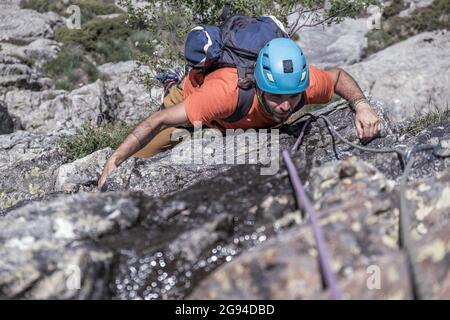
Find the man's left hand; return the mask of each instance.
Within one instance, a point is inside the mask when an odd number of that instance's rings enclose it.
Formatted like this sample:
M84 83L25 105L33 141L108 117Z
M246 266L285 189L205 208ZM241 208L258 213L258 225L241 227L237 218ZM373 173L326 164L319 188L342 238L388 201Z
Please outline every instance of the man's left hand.
M381 121L377 114L372 109L368 102L361 102L356 106L355 115L355 125L357 130L358 136L363 142L368 142L379 134L381 130Z

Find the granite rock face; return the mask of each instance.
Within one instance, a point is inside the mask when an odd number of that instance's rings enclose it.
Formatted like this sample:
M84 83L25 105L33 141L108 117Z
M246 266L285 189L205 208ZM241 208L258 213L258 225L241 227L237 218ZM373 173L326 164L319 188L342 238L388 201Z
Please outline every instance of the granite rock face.
M398 238L397 221L399 212L393 182L388 180L375 168L352 157L346 160L330 163L312 171L314 177L310 182L310 188L331 257L331 267L337 275L344 299L411 299L411 287L408 277L406 260L403 253L397 247ZM199 285L189 298L208 299L328 299L328 293L324 290L317 258L318 254L310 225L306 219L302 219L300 223L285 233L278 235L260 247L242 255L231 263L219 269ZM368 275L367 270L374 266L379 267L382 271L382 290L371 290L367 286Z
M139 67L135 61L125 61L127 62L109 63L99 66L100 71L110 79L105 83L109 91L119 97L116 114L117 119L133 124L138 122L149 116L153 112L159 108L162 93L162 89L156 88L152 88L149 92L136 78L132 73L136 70L145 73L151 73L150 68L144 67Z
M52 38L55 28L64 24L64 20L54 12L40 13L33 10L24 9L20 10L12 6L4 6L0 13L0 40L16 39L29 40L34 40L40 38Z
M286 170L282 163L275 175L261 175L261 165L186 164L182 166L171 163L177 150L166 151L149 160L131 159L116 171L108 181L111 192L97 194L95 185L105 160L112 150L106 149L70 163L44 167L47 159L29 154L28 160L39 167L39 178L47 195L39 197L29 196L6 209L0 223L4 223L0 236L9 239L2 253L2 297L55 298L171 299L184 298L258 299L262 298L287 299L327 299L329 293L323 288L314 240L307 218L297 208ZM399 247L399 177L401 170L398 158L384 164L380 156L348 149L343 152L344 144L335 144L336 152L326 152L334 146L325 139L330 133L318 119L307 132L301 149L293 156L305 181L308 193L315 203L332 257L332 265L345 299L413 299L411 273L405 251ZM416 171L406 193L425 227L415 222L411 228L418 254L412 262L438 269L439 278L424 276L435 292L432 297L445 297L445 283L437 281L445 277L445 248L435 243L445 231L445 210L449 204L446 196L448 164L444 159L441 166L431 166L418 156ZM342 135L351 140L354 134L348 109L338 102L323 111ZM384 137L370 142L370 147L386 147L383 142L395 147L396 131L385 123ZM31 177L25 173L21 180L15 175L14 182L21 194L31 194L24 187ZM295 134L283 133L278 143L281 150L292 146ZM211 141L206 137L179 144L187 146L196 140L206 147L218 149L220 140ZM20 282L15 269L30 268L30 279ZM82 272L81 290L72 288L76 283L73 270ZM409 139L418 144L425 131L434 134L441 132L428 129ZM438 138L444 146L450 135L444 131ZM371 283L370 273L381 271L379 280ZM298 131L304 124L300 121L289 129ZM9 141L10 150L20 150L20 146ZM382 290L369 289L380 281ZM51 148L51 137L41 140ZM432 200L438 199L437 207L430 208ZM258 150L241 152L248 156ZM52 261L44 272L41 266ZM431 210L439 215L431 219ZM436 219L444 222L434 227ZM384 113L380 104L377 112ZM8 167L9 172L19 169ZM414 236L419 231L422 238ZM314 144L316 152L310 150Z
M384 50L361 62L368 22L364 19L345 20L342 24L300 32L300 41L311 63L320 67L342 67L351 73L371 95L370 103L381 118L383 127L381 136L363 145L356 135L353 113L345 102L337 101L313 113L312 121L307 124L308 116L278 130L247 131L224 137L214 130L182 131L183 142L149 159L130 158L107 178L105 194L97 191L97 183L112 148L98 150L80 159L70 160L60 142L62 135L72 135L88 121L95 126L108 122L124 121L130 124L136 123L158 109L161 89L148 90L132 76L137 62L128 61L97 66L103 79L71 91L56 90L52 80L45 75L43 65L58 56L62 45L52 40L55 28L64 23L64 19L53 14L19 9L18 0L0 3L0 248L0 299L329 299L318 263L318 254L308 217L298 206L280 152L291 148L302 129L306 132L299 150L291 153L308 195L314 203L331 257L331 265L344 299L406 299L419 298L446 299L450 298L449 257L450 158L443 157L450 147L450 123L445 117L421 127L413 106L420 107L421 112L430 111L429 101L442 106L448 98L448 58L448 32L424 33ZM409 150L424 143L442 148L414 153L414 164L405 187L400 183ZM400 221L406 216L412 219L406 230L411 242L400 245ZM399 150L395 152L374 153L358 149L343 141L338 134L352 143L366 148ZM406 207L400 206L402 194L406 199ZM418 5L426 5L427 1L412 1ZM403 134L412 125L416 130ZM145 2L134 1L137 7Z
M436 107L441 110L445 110L450 100L449 89L450 84L449 63L446 53L450 50L450 33L445 30L433 32L428 32L417 35L374 54L365 61L343 68L355 78L363 89L368 91L374 98L384 102L390 106L390 116L394 122L399 122L417 114L423 114L430 111L434 111Z
M302 28L298 33L299 39L297 42L301 47L305 54L309 63L321 68L340 67L353 64L361 61L363 56L364 49L367 45L366 35L369 31L367 24L367 19L351 19L347 18L342 23L323 26L309 27Z
M95 243L96 239L104 234L124 229L134 224L139 215L136 200L125 195L110 195L80 194L69 198L61 198L47 204L30 204L8 213L0 222L4 231L1 237L3 245L0 249L1 263L0 280L1 296L6 297L17 297L30 299L92 299L105 297L108 290L108 276L112 264L113 252ZM79 211L80 203L85 209Z

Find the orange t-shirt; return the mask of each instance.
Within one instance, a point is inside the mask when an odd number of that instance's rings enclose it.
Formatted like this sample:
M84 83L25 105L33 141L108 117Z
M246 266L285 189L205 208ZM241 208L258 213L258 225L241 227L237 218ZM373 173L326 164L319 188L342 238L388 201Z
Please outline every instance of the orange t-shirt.
M248 113L240 120L233 122L227 122L221 119L228 117L236 110L238 98L238 94L237 79L238 81L237 69L233 68L221 68L207 75L202 85L195 87L186 76L183 86L183 95L186 113L188 118L191 123L200 122L204 125L213 128L224 129L235 129L239 128L246 129L252 128L256 129L263 128L269 128L275 126L279 123L272 120L271 116L264 111L256 96L255 97ZM310 84L305 93L305 104L318 104L330 102L334 94L334 84L332 78L327 72L309 65Z

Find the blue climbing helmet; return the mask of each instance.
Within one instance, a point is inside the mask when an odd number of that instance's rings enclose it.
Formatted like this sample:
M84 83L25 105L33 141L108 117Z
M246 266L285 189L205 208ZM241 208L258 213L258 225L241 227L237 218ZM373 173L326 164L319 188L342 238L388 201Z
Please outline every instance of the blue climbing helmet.
M300 47L292 40L288 38L275 38L267 43L260 51L255 65L254 76L258 87L263 91L274 94L293 94L300 93L306 90L309 85L309 74L307 61Z

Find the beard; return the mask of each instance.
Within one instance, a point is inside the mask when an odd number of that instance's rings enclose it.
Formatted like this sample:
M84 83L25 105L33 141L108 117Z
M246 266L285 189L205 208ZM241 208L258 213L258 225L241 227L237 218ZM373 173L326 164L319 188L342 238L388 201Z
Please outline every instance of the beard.
M272 119L274 121L278 123L284 122L285 121L290 117L293 112L293 109L289 110L291 111L285 115L281 115L275 112L273 109L269 108L267 104L263 95L257 93L257 97L259 102L263 109Z
M289 112L285 115L280 115L275 112L271 111L270 113L272 118L275 122L280 123L285 121L291 116L292 112L292 111Z

